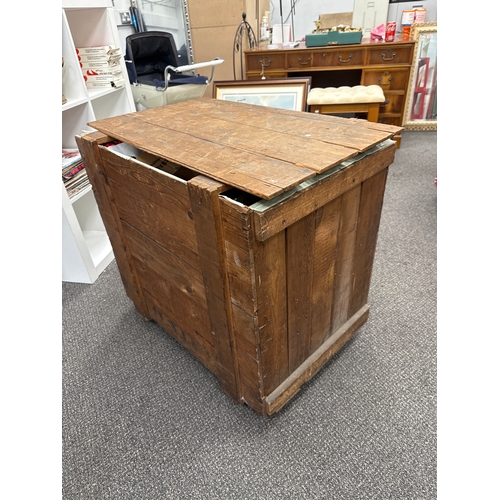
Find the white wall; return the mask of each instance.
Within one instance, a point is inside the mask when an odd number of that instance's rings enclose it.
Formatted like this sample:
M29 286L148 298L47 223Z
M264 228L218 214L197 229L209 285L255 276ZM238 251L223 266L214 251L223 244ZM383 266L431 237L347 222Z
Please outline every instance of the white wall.
M148 31L166 31L172 34L180 57L179 64L188 64L189 60L188 51L186 45L186 37L183 12L181 0L158 0L154 1L142 0L137 0L137 5L142 14L143 19ZM130 0L114 0L116 18L120 40L123 52L125 54L126 43L125 40L128 35L135 33L134 28L130 25L121 25L119 19L119 11L129 11L130 7Z
M295 2L295 7L293 19L294 31L294 39L302 39L307 34L312 32L315 28L314 20L318 20L320 14L347 12L352 12L354 9L354 4L355 0L282 0L283 22L288 17L287 23L291 24L291 15L289 18L292 3ZM390 3L388 11L388 20L399 22L396 29L400 30L400 23L402 10L412 8L420 5L427 9L426 22L437 21L437 0L411 0L399 3ZM271 26L274 24L280 24L281 20L280 11L280 0L270 0L271 8Z
M354 0L282 0L283 23L292 24L290 13L292 1L296 3L293 17L294 39L302 39L307 34L312 32L315 28L314 20L318 20L320 14L328 13L353 12ZM281 24L280 7L280 0L270 0L271 10L271 27L275 24Z

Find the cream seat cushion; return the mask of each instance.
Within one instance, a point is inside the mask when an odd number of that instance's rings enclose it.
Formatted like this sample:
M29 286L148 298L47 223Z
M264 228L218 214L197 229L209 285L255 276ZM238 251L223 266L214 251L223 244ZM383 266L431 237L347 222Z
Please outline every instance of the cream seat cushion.
M385 98L382 88L377 85L370 85L368 86L359 85L351 87L347 86L338 87L316 88L312 88L308 94L307 103L309 105L364 103L385 102Z

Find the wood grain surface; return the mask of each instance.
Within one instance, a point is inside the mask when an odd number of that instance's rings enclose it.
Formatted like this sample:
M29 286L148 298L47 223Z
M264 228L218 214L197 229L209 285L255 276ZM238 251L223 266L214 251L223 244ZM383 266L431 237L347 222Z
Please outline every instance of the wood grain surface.
M367 302L388 167L394 160L396 145L388 140L400 128L366 122L208 99L200 99L99 121L90 124L101 131L77 139L86 166L127 293L142 316L155 321L217 376L223 391L236 402L244 402L263 417L279 411L314 374L351 338L368 316L369 306ZM120 155L102 145L111 138L124 141L167 162L168 171Z
M202 98L92 122L88 124L104 133L117 138L146 152L151 153L262 198L270 199L298 184L391 137L402 129L395 127L371 123L364 120L347 120L340 118L205 98Z

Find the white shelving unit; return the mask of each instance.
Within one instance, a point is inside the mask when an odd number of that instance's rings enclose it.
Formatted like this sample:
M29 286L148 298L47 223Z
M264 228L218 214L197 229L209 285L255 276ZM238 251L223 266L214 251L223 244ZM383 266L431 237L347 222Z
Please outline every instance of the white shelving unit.
M76 47L108 45L120 46L120 42L111 0L64 0L62 12L62 54L64 58L63 79L63 93L68 100L62 107L62 148L77 148L75 137L93 129L86 124L92 121L136 111L131 91L128 82L122 89L88 90L83 79L76 54ZM114 258L110 242L98 210L93 192L90 187L69 200L65 187L62 183L62 280L70 282L93 283ZM124 76L128 80L123 57L121 63Z

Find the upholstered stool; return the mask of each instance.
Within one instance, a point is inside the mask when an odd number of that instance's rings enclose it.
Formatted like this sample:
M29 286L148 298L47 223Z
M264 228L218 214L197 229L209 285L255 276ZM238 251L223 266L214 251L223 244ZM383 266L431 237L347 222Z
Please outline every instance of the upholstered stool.
M373 122L378 122L379 108L380 104L386 100L382 88L377 85L370 85L368 86L358 85L352 87L344 86L336 88L335 87L321 88L312 88L308 94L307 102L310 112L325 114L367 112L367 120Z

